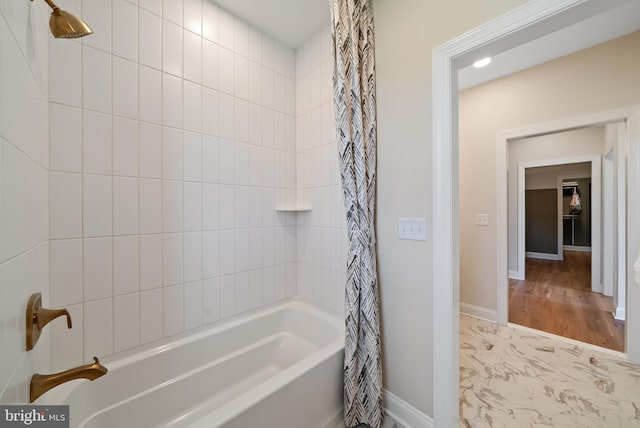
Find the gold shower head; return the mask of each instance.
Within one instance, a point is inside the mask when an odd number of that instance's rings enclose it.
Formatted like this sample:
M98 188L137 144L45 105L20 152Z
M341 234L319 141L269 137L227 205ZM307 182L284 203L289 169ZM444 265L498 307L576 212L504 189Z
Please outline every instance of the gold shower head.
M60 9L52 0L44 0L53 10L49 23L51 32L55 38L79 38L93 33L93 30L83 21L79 18L68 12Z

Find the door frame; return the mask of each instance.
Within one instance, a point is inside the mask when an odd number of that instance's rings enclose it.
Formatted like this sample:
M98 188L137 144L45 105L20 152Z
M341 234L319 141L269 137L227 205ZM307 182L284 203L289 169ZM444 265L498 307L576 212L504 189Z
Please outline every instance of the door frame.
M432 225L433 247L432 255L433 323L432 341L433 357L433 401L434 425L438 427L458 426L459 415L459 234L458 143L457 70L471 64L475 59L505 51L623 4L625 0L532 0L432 50L432 141L433 147L432 168L433 174ZM637 178L630 174L630 184L634 184L636 179L640 190L640 173ZM506 219L506 207L497 211L497 216ZM506 244L506 236L499 238L499 245ZM506 259L501 272L506 273ZM630 153L630 163L636 160Z

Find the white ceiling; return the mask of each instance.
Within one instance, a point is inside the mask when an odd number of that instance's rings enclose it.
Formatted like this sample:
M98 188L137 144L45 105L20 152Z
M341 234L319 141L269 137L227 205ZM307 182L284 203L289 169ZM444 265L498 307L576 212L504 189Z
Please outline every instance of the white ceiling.
M281 43L292 48L298 48L308 41L314 33L322 27L329 24L330 18L329 0L213 0L227 11L243 19Z
M629 0L626 4L575 25L494 56L491 64L485 68L477 69L471 66L459 70L458 85L461 90L570 54L624 35L636 31L640 31L640 0ZM306 42L321 28L330 22L329 0L213 0L229 12L243 19L281 43L292 48L299 48Z
M471 66L459 70L458 81L459 91L552 60L622 36L640 30L640 0L633 0L628 3L572 26L548 35L495 56L489 66L478 69Z

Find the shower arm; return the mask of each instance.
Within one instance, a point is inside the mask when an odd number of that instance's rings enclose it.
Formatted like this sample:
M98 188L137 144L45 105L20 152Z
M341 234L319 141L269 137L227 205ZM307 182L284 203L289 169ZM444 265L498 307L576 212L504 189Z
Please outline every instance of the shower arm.
M54 10L59 9L59 7L51 0L43 0ZM32 2L35 0L31 0Z
M43 0L54 10L59 9L59 7L51 0Z

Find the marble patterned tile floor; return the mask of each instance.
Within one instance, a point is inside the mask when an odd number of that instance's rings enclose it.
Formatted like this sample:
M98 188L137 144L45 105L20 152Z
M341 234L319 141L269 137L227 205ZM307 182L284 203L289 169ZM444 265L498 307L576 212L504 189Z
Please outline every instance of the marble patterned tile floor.
M515 428L519 427L596 428L640 427L640 366L632 364L617 356L511 327L498 325L466 316L460 318L460 426L478 428Z

